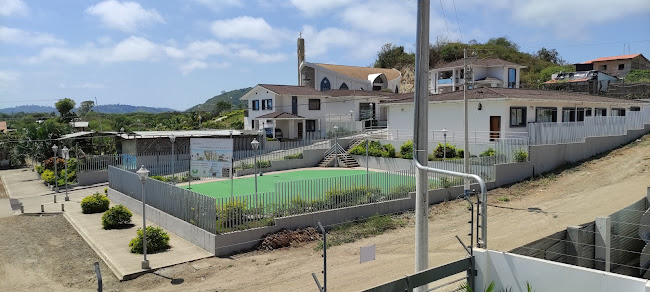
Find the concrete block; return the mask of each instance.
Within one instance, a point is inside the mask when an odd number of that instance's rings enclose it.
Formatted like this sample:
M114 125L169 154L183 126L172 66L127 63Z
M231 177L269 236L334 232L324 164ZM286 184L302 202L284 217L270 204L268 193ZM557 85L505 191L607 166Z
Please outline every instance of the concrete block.
M596 226L595 241L595 268L603 271L610 272L611 254L611 219L608 217L597 217L595 222Z
M581 257L582 253L583 244L581 241L581 233L580 226L567 226L566 248L566 252L567 258L566 260L567 264L573 264L571 265L581 266L582 261Z

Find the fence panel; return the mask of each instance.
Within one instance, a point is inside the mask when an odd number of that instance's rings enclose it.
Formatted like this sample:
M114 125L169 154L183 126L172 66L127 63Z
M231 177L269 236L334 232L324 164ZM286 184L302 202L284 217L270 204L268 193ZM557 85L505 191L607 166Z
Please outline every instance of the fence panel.
M148 178L145 183L144 189L146 198L146 203L153 207L212 233L217 233L217 226L216 201L214 198L207 196L169 184ZM109 169L109 187L137 200L142 200L142 186L137 174L132 172L111 166Z
M122 154L118 154L114 155L89 155L78 157L78 167L80 173L87 172L99 171L103 171L107 170L109 166L123 167L123 162L129 158L125 158Z

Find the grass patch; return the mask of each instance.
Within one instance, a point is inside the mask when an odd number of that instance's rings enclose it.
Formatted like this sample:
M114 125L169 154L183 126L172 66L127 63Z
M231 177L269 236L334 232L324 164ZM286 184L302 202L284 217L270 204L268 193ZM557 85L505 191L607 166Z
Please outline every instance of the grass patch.
M360 239L379 235L390 229L396 229L399 227L403 227L407 224L404 220L387 215L379 216L380 215L375 215L367 219L356 222L352 222L339 225L329 231L327 238L327 244L328 248L346 243L350 243ZM314 249L317 251L323 249L323 244L321 240Z
M503 202L509 202L510 200L510 198L508 197L504 197L506 196L499 198L498 201Z

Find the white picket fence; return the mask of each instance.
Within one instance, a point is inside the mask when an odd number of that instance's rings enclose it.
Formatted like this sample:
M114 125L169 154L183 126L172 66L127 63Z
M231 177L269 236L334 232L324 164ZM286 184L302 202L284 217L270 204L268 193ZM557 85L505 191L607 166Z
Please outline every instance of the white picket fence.
M650 124L650 107L645 107L640 111L628 111L625 116L608 116L586 117L584 122L565 122L557 123L553 122L541 123L528 123L530 141L530 145L542 145L572 143L580 143L585 142L585 137L594 137L621 136L626 135L628 130L639 130L644 129L645 124Z

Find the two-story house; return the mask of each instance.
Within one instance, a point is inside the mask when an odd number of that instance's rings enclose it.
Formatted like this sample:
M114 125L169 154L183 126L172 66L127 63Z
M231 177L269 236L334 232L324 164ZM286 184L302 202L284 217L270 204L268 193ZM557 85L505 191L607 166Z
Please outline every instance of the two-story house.
M366 127L374 125L379 118L380 112L378 108L379 100L386 98L387 93L357 90L339 90L319 91L313 88L304 86L258 84L240 99L247 102L248 108L245 113L244 122L244 130L272 129L273 134L277 128L282 131L284 139L301 139L309 135L322 135L332 131L334 126L338 126L339 131L358 131Z
M513 88L519 88L520 80L520 70L527 67L497 58L495 59L467 59L467 65L471 67L473 72L471 82L473 87ZM449 63L444 64L430 70L430 82L429 87L430 93L435 94L458 91L463 89L464 75L464 60L460 59Z
M607 74L621 78L626 76L632 69L645 70L650 70L650 61L641 54L630 54L626 55L607 57L603 57L591 60L583 63L575 64L576 71L598 70Z

